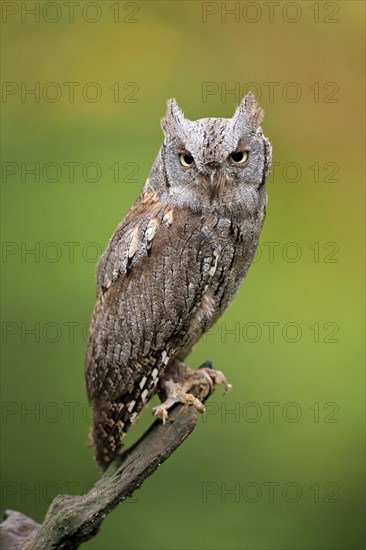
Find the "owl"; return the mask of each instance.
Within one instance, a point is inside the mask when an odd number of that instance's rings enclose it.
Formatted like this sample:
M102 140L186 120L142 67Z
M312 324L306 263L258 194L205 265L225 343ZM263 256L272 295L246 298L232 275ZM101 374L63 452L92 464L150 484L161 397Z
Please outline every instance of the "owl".
M263 111L257 107L254 96L250 93L243 98L232 118L204 118L194 121L186 118L174 99L168 101L166 114L161 121L164 140L138 199L118 226L97 266L97 300L90 325L85 369L88 398L94 410L90 437L99 466L104 470L121 451L123 437L153 395L157 393L163 402L152 410L165 423L170 408L176 403L188 403L203 412L203 402L216 383L229 387L225 376L207 363L195 371L185 366L186 358L204 333L215 324L235 295L253 260L264 220L267 200L265 185L271 163L271 144L261 130Z

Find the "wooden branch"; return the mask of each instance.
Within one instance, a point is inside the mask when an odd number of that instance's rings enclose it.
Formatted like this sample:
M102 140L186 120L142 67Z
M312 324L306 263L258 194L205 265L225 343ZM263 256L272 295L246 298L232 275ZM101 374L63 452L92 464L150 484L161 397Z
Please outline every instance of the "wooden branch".
M101 478L87 494L79 496L58 495L52 502L41 526L18 512L6 511L6 519L0 524L1 550L74 550L80 545L95 536L99 531L102 521L111 510L128 497L170 456L193 431L197 422L197 413L193 406L185 405L178 405L171 410L165 426L158 419L135 445L114 461Z

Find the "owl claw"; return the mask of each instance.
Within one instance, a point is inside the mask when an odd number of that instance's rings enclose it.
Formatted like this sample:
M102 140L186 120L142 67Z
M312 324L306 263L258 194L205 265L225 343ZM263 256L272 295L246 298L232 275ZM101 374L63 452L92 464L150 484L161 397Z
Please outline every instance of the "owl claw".
M207 373L209 377L213 380L214 384L220 384L224 385L225 390L224 393L225 394L232 389L232 385L228 383L228 382L225 376L221 371L217 371L211 368L206 367L202 366L202 370Z
M205 408L202 402L196 397L193 394L187 393L183 394L177 394L175 398L169 398L165 401L152 409L153 414L162 420L162 423L165 424L169 416L168 411L173 405L177 403L188 404L192 404L198 411L203 413L205 412Z
M226 392L231 389L231 386L222 372L214 370L211 362L205 362L198 370L192 370L188 368L180 362L174 362L165 374L164 378L160 382L160 393L167 399L159 405L153 408L153 414L162 420L164 425L168 417L168 411L175 403L191 404L200 412L205 412L205 408L203 402L213 391L215 384L223 384ZM199 388L198 396L193 393L194 388Z
M164 405L165 404L160 404L162 405L157 406L152 409L153 414L162 420L164 426L169 415L168 414L167 410Z

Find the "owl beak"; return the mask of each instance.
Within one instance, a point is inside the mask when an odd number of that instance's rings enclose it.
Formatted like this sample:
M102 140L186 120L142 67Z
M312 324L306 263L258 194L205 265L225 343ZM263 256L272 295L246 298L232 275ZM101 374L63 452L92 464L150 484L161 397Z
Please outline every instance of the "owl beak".
M221 167L218 163L208 163L206 166L207 170L205 174L202 175L202 183L209 193L212 199L213 198L218 195L221 189L225 183L225 175Z

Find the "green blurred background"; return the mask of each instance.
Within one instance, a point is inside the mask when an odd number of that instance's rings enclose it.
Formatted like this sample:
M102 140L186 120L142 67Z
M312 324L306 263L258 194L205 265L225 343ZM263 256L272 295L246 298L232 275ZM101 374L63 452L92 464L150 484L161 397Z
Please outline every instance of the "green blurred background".
M364 2L240 2L109 2L79 3L72 18L65 3L39 3L35 17L26 13L35 3L3 2L2 193L2 423L2 508L19 510L41 522L53 497L60 492L84 493L99 476L87 444L88 416L83 375L85 332L95 300L95 259L138 194L163 139L159 125L168 97L176 97L188 118L231 115L242 93L252 88L266 112L263 128L272 141L275 166L268 186L269 204L258 257L240 292L218 325L196 348L189 361L193 367L210 358L226 373L234 389L224 397L217 389L193 436L132 497L107 517L98 536L82 547L92 549L363 549L364 390L363 363L363 182ZM150 423L153 401L125 442L131 445ZM39 97L24 92L39 85ZM25 170L36 167L36 176Z

